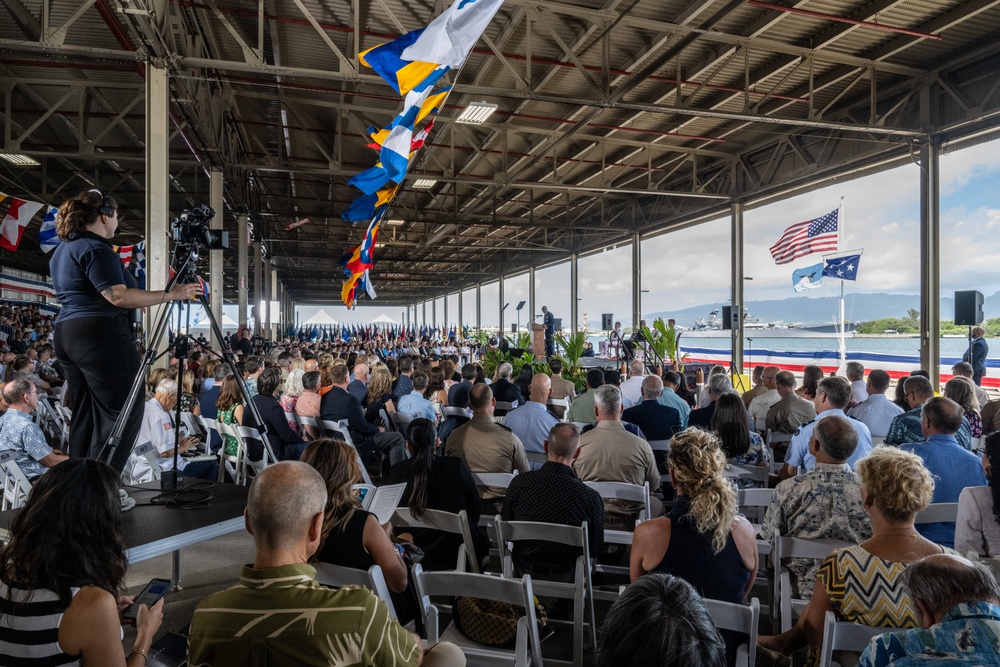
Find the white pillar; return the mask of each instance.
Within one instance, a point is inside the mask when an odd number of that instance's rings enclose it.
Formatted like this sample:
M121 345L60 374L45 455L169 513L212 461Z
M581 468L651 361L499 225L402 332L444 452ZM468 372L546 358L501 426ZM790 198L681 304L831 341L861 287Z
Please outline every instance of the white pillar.
M248 257L249 219L248 214L241 214L238 219L237 242L238 274L237 288L238 302L238 324L246 324L248 315L249 275Z
M146 165L146 221L145 229L147 265L146 270L146 284L148 291L164 290L168 280L169 255L169 141L168 113L169 109L169 77L167 69L150 64L146 67L146 125L145 129ZM167 305L146 308L145 327L147 334L146 345L161 350L166 343L166 330L159 340L151 340L153 324ZM167 366L166 354L157 365Z
M928 372L935 391L939 390L940 352L940 211L939 191L940 183L939 141L932 136L921 146L920 195L920 271L921 277L920 310L921 329L920 349L921 367Z
M739 373L743 373L743 342L742 327L744 308L743 288L744 284L744 238L743 205L740 201L732 204L731 227L731 305L734 309L738 308L740 320L740 326L734 326L732 333L732 363Z
M575 335L579 329L578 321L579 317L578 288L578 254L572 253L570 260L570 298L571 302L570 306L571 330L571 334Z
M277 270L269 260L269 265L268 269L270 273L271 285L268 307L270 314L270 328L272 340L277 341L279 334L280 321L279 323L280 314L277 308L272 308L271 301L278 301L279 289Z
M633 331L638 331L639 322L642 318L641 292L642 288L641 275L641 235L638 231L633 234L632 261L632 323Z
M254 323L254 335L259 336L262 332L262 323L264 315L261 308L261 303L263 300L263 260L261 243L258 239L254 244L254 284L253 297L254 311L256 315Z

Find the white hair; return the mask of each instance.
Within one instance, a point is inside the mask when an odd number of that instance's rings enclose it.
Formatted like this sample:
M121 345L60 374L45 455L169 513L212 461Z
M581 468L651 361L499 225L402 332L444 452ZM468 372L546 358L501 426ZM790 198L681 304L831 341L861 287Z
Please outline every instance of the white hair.
M176 380L169 378L163 378L157 385L155 391L156 394L177 395L178 386Z

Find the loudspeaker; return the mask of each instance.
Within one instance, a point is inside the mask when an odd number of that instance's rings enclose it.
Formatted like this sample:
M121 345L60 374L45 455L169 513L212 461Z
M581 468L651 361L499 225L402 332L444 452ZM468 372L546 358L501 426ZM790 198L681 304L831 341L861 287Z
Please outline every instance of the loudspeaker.
M722 306L722 328L725 330L739 330L741 321L740 314L740 310L739 306Z
M515 323L513 323L510 325L511 329L511 333L517 334L517 324Z
M612 313L603 313L602 316L602 330L612 330L614 326Z
M555 318L553 319L554 325L554 329L556 333L561 332L563 327L562 322L562 318Z
M974 326L980 324L984 321L984 299L983 294L978 291L972 290L967 291L957 291L954 293L955 303L955 313L954 320L956 325L965 326Z

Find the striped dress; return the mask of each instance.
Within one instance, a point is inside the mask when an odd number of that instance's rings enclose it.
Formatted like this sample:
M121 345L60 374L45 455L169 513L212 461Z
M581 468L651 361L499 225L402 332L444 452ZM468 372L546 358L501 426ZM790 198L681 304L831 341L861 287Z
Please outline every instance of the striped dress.
M80 656L71 656L62 652L58 644L58 634L63 615L68 605L62 604L54 591L43 589L31 591L11 587L0 579L0 665L7 667L52 667L66 665L82 665ZM70 590L74 596L80 589L75 587Z

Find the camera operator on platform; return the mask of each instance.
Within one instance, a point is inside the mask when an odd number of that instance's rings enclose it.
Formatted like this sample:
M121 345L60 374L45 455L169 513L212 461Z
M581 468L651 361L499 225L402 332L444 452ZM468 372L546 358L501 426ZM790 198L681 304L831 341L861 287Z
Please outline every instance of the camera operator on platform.
M131 310L197 297L203 288L197 283L178 285L169 291L148 292L139 288L110 242L119 225L117 202L101 190L91 189L67 200L59 209L56 220L58 237L63 241L54 251L50 266L55 294L61 306L54 334L54 347L67 379L73 417L70 429L68 453L73 457L98 457L128 396L130 387L141 365L132 328ZM117 449L111 466L121 471L130 454L141 424L143 403L138 401L122 432L122 446Z

